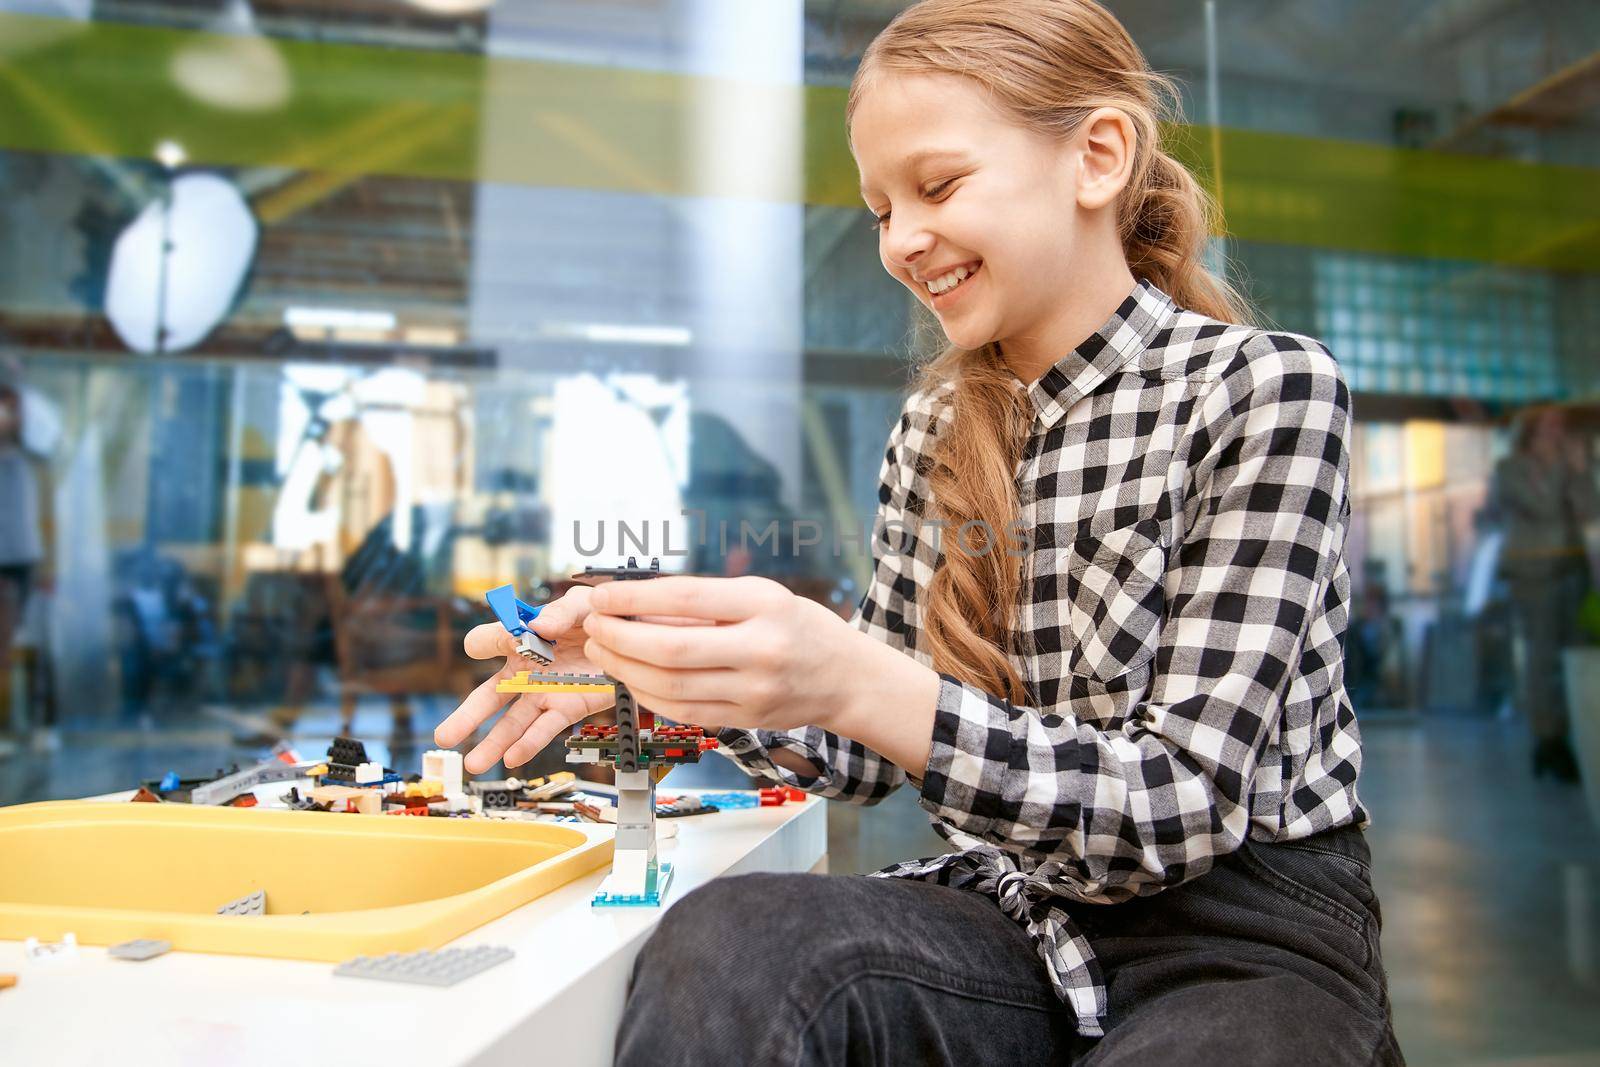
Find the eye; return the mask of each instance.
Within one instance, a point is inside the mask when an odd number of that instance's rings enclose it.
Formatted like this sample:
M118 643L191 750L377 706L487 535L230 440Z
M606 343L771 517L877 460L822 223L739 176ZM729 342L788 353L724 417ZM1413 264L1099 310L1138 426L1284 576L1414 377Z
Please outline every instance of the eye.
M925 190L923 195L930 200L936 200L948 191L956 179L949 179L932 186ZM876 231L881 229L889 223L891 213L886 213L875 217L869 225L869 229Z

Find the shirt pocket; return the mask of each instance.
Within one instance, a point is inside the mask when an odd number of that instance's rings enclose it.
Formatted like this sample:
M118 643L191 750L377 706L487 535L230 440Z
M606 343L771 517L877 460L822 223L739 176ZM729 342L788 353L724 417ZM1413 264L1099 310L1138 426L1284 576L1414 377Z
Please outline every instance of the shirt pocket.
M1157 650L1164 600L1165 553L1160 537L1160 522L1152 518L1099 535L1077 539L1065 551L1065 612L1069 630L1067 671L1106 683L1145 665Z

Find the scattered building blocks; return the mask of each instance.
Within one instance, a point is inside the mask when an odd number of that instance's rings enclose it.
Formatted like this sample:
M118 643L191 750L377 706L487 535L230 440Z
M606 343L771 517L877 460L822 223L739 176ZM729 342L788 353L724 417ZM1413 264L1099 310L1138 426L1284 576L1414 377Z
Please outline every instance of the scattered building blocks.
M60 942L41 942L35 937L26 938L24 945L24 957L32 963L41 964L64 964L77 962L80 953L74 932L66 932Z
M725 810L758 807L761 800L755 791L737 791L735 792L707 793L701 794L701 801Z
M190 803L204 805L226 805L260 785L292 780L309 775L318 765L289 763L275 756L243 769L189 789Z
M326 756L328 771L325 777L341 783L354 783L357 769L369 760L363 743L356 739L347 737L335 737L331 743Z
M137 961L144 961L169 952L173 946L168 940L136 939L108 947L108 957Z
M300 794L298 787L291 787L289 791L282 796L281 800L287 808L292 810L315 811L328 811L328 807Z
M608 805L598 805L580 801L573 804L574 812L583 819L590 822L616 824L619 819L615 808Z
M690 795L684 795L667 802L661 802L659 797L655 809L658 818L676 818L718 812L718 808L704 802L702 798Z
M403 954L394 953L379 957L357 957L338 965L333 972L336 976L355 977L434 986L450 986L512 958L514 954L511 949L501 946L476 946L438 951L421 951Z
M225 904L217 909L217 915L242 916L258 916L266 914L266 897L264 891L258 890L246 896Z
M439 781L445 796L465 793L464 783L463 758L461 753L451 750L430 750L422 754L421 775L424 780Z
M328 804L329 810L344 811L352 811L364 814L379 814L382 810L384 796L375 790L343 785L322 785L310 790L307 795L315 804Z
M498 782L472 782L468 787L480 801L484 810L506 810L515 808L520 797L521 782L513 778Z
M523 802L539 802L555 798L578 787L576 775L569 771L561 771L544 778L533 779L524 783Z
M147 779L140 783L143 788L157 794L161 800L172 802L189 802L192 789L202 787L214 781L239 772L239 768L236 764L226 770L219 768L211 775L186 778L177 777L176 772L169 771L160 779Z

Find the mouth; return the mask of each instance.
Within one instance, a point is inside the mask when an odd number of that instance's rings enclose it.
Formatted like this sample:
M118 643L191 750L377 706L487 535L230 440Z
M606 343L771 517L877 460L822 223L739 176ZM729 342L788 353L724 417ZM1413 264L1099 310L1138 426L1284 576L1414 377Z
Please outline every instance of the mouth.
M983 264L981 260L966 264L936 280L935 284L941 284L946 287L936 292L926 286L932 307L936 310L943 310L961 298L970 287L974 279L981 274Z

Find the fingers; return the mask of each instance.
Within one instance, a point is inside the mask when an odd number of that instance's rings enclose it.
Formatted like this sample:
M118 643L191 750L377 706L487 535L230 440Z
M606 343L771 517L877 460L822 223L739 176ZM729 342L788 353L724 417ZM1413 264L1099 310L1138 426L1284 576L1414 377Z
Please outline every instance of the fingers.
M503 669L478 685L452 714L437 726L434 735L435 743L444 748L453 748L461 743L510 699L507 695L496 692L496 685L509 674Z
M484 739L468 753L463 762L464 767L469 773L480 774L492 767L518 739L522 737L529 725L543 713L543 702L537 699L544 694L527 694L506 711Z
M464 641L464 649L471 658L482 660L500 657L513 657L517 655L515 638L499 623L486 623L475 627L468 632Z
M593 590L586 587L575 587L562 596L543 606L528 627L543 638L554 639L581 625L590 612L589 599ZM517 655L517 639L499 623L487 623L475 627L467 634L464 644L467 654L476 660Z
M644 663L683 669L728 667L741 661L746 637L739 626L680 626L594 613L584 623L584 631L606 651Z
M730 689L736 682L737 676L733 670L720 669L681 670L661 667L619 655L592 640L585 646L585 654L609 675L623 682L637 695L645 691L677 701L720 701L731 697Z
M754 614L759 598L758 590L768 583L760 579L671 576L658 579L639 581L612 581L593 589L590 601L592 611L621 616L656 615L681 616L695 619L728 622L740 621Z
M541 608L539 614L528 626L539 635L547 639L557 638L581 625L590 612L590 599L593 589L582 586L575 586L560 597Z
M705 727L718 727L739 721L741 717L739 706L725 701L680 701L656 694L634 690L630 688L640 707L680 723Z
M513 743L505 752L503 758L507 767L517 767L529 761L547 746L569 730L575 722L592 712L579 698L547 709L532 721L519 740ZM602 710L596 706L595 711Z

